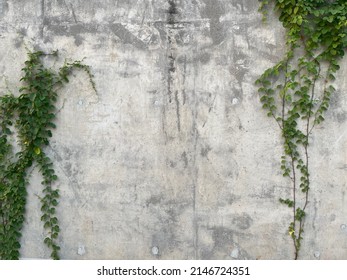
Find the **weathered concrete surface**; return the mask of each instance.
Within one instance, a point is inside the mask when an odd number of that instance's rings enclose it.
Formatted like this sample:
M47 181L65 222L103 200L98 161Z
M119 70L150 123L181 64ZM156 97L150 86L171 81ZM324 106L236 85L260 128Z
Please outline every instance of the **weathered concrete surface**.
M65 259L291 259L293 255L292 243L287 233L290 211L278 203L278 198L290 193L288 182L282 178L279 167L281 140L276 125L267 118L261 108L254 82L263 70L275 63L284 52L284 32L276 18L270 15L270 25L262 25L257 0L120 0L116 1L56 0L1 1L0 6L0 88L16 91L21 68L26 57L26 47L47 50L59 49L62 55L76 59L86 57L85 62L92 67L98 92L94 93L83 73L79 73L61 93L57 128L48 151L54 160L59 179L58 186L61 190L61 202L58 209L61 225L61 257ZM346 199L347 129L346 114L347 60L344 60L337 85L339 91L323 125L318 129L312 142L312 191L301 259L347 259L347 214ZM34 170L28 199L29 203L23 239L22 258L49 258L49 253L42 243L44 237L39 212L40 179Z

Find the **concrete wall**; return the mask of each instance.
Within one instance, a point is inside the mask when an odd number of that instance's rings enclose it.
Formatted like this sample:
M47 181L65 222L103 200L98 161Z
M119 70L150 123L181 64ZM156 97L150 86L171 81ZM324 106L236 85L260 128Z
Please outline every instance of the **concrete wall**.
M274 15L270 15L268 26L261 24L257 0L137 0L0 0L0 87L2 92L8 88L16 93L21 68L26 57L26 46L48 51L58 49L63 57L82 59L92 67L98 92L94 93L84 73L77 73L60 95L57 127L47 152L54 160L61 196L58 212L62 230L60 235L61 255L62 259L291 259L293 255L292 241L287 233L288 222L291 217L289 209L279 204L278 199L290 194L289 182L282 177L279 167L282 150L280 135L275 123L268 118L262 109L254 82L263 70L277 62L284 52L284 31ZM347 62L345 58L336 85L338 89L325 122L315 132L311 147L312 189L301 255L303 259L347 259L347 225L346 189L347 151L346 118ZM29 190L27 216L22 243L22 258L49 258L49 252L42 243L44 236L39 212L40 178L34 169Z

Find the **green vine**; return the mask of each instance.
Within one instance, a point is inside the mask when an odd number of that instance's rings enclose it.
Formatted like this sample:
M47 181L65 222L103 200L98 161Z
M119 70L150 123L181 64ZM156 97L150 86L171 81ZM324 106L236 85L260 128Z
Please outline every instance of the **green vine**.
M54 122L56 112L57 90L65 83L69 82L68 78L73 69L82 69L88 74L93 87L95 89L89 67L80 61L75 61L71 63L66 62L58 71L45 67L43 57L58 57L57 51L49 54L38 51L28 53L28 58L22 70L24 74L21 80L23 86L19 89L20 95L16 97L10 94L0 96L0 259L18 259L19 255L21 232L24 223L27 190L29 171L31 167L38 167L42 176L43 194L41 201L42 220L47 235L43 242L51 249L51 258L59 259L59 247L57 241L60 229L58 219L55 212L59 197L59 190L54 187L54 183L57 179L52 161L45 152L45 148L49 143L49 139L52 135L52 131L56 126ZM18 139L18 147L14 146L14 138Z
M340 69L339 60L344 56L347 45L347 0L328 1L324 0L267 0L260 3L260 10L266 19L268 5L272 3L279 14L279 19L287 32L286 46L287 50L284 58L274 66L266 70L256 82L261 96L260 100L268 115L274 119L277 123L282 135L284 148L284 153L281 159L281 168L283 172L283 176L288 177L291 182L292 194L290 198L280 199L281 203L286 205L293 211L288 231L294 246L294 259L298 258L304 231L306 213L311 187L309 164L309 142L314 128L324 120L324 114L328 109L331 97L335 90L333 84L336 72Z

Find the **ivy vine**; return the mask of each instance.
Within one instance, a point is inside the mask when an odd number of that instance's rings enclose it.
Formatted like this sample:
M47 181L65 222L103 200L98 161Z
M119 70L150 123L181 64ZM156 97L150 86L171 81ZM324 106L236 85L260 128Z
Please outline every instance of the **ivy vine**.
M282 135L284 152L281 158L281 170L291 183L292 197L279 199L281 203L286 205L292 210L292 217L289 224L288 233L293 241L294 249L294 259L298 259L304 232L306 209L310 199L311 184L309 162L309 150L310 138L315 127L324 121L324 113L328 110L331 97L336 91L333 85L336 73L340 69L339 62L344 55L347 47L347 0L265 0L260 3L260 10L263 14L265 20L269 8L273 6L279 15L279 19L286 30L286 42L287 50L282 60L272 67L266 70L256 82L261 96L260 100L269 117L273 118L277 123Z
M86 72L94 89L95 87L89 67L80 61L67 62L57 71L46 67L43 61L43 57L58 57L57 51L48 54L41 51L28 52L28 58L23 69L23 75L21 79L22 85L19 90L20 95L16 97L12 94L0 95L0 259L18 259L19 255L21 232L25 218L25 211L29 170L37 166L42 176L43 194L41 198L42 220L46 234L44 242L51 250L51 259L59 259L59 246L57 241L60 230L59 223L56 213L60 191L54 187L54 183L58 178L53 168L53 162L45 152L45 148L49 143L49 139L52 135L52 131L56 126L54 122L56 115L56 109L55 104L58 98L57 90L70 81L68 79L74 69L80 69ZM14 145L14 139L18 139L18 146Z

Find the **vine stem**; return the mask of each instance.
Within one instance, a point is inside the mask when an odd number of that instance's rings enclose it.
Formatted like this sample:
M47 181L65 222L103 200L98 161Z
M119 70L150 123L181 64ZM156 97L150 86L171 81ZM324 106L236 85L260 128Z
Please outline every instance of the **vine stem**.
M292 171L293 181L293 227L294 233L293 239L295 251L295 258L293 259L297 260L298 256L298 247L296 241L295 233L296 225L295 213L296 209L296 179L295 164L295 160L292 154L291 156Z
M295 158L292 150L290 156L291 161L292 173L292 177L289 176L292 181L293 185L292 184L293 194L293 224L294 236L292 236L295 251L294 255L294 259L297 261L299 248L298 248L295 235L296 225L295 210L296 212L296 187L297 189L296 183L297 179L296 179ZM284 131L285 127L285 116L286 98L286 94L288 82L288 74L289 58L287 58L285 66L285 72L284 89L282 99L282 127L280 126L281 130ZM286 139L285 140L286 144L290 147L290 140Z
M310 128L311 110L313 106L313 102L315 95L315 91L317 79L319 78L321 71L321 67L318 61L314 60L317 62L318 66L318 72L313 79L312 88L310 100L306 126L306 142L304 146L305 156L306 165L307 189L305 195L305 202L303 208L304 212L308 204L309 198L310 179L309 170L309 157L308 146L309 136L311 133L314 125L310 131ZM300 240L302 235L304 224L304 218L300 220L299 227L299 232L298 239Z

